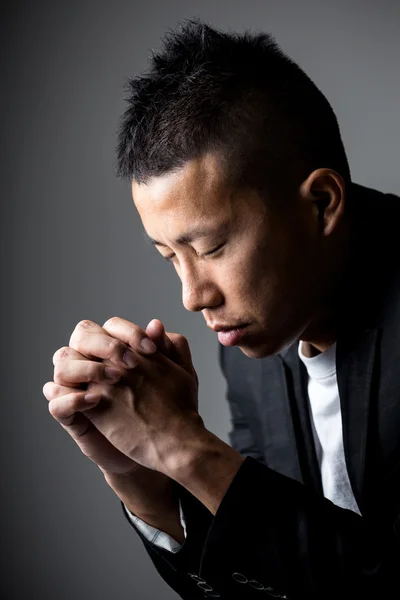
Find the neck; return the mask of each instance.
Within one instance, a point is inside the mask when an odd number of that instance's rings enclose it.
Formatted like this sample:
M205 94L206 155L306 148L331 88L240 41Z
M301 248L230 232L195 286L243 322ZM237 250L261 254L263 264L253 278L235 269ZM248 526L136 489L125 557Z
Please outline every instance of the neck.
M303 354L307 357L313 357L325 351L335 343L337 339L337 330L332 323L330 326L326 322L325 327L321 325L319 331L313 334L311 330L306 330L299 339L303 342L302 349Z
M303 355L309 358L314 357L323 352L327 350L336 340L330 343L326 342L319 344L307 342L302 340L303 342L302 349Z

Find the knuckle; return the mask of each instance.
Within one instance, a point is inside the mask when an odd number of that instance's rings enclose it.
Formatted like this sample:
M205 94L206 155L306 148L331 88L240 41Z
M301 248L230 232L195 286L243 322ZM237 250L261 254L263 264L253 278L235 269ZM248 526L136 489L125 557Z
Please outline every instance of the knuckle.
M69 352L69 347L65 346L56 351L53 356L52 361L54 365L61 360L67 357Z
M109 352L110 356L113 355L119 355L122 347L125 348L125 344L124 344L119 340L115 338L109 337L107 341L108 341L109 347Z
M105 345L106 355L109 358L104 358L101 362L104 367L104 363L110 366L110 360L112 364L115 361L119 362L120 358L124 353L126 349L126 344L115 338L107 337Z
M52 387L52 392L51 390L52 395L54 398L58 397L62 395L62 387L56 383L53 382Z
M46 382L43 387L42 390L43 395L48 399L53 395L53 391L54 383L52 382Z
M128 338L129 346L134 347L138 345L139 345L143 338L148 338L146 332L142 330L139 326L134 325L131 329L130 333Z
M83 320L82 320L77 324L75 329L80 330L85 330L90 329L92 328L94 324L93 321L92 321L85 319Z
M115 316L110 318L103 324L103 328L106 328L104 327L109 326L117 323L120 319L120 318Z
M95 324L91 321L86 319L81 321L76 325L74 330L71 335L69 342L69 346L75 348L79 345L79 341L92 329Z

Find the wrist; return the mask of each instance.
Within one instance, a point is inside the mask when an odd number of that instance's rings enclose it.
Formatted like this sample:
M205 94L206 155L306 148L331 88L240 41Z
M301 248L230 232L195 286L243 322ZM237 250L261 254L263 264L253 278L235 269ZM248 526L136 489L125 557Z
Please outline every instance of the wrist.
M142 468L125 475L103 472L106 481L126 507L131 513L149 525L166 533L181 544L184 542L185 537L179 514L179 500L177 496L173 480L161 473Z
M168 458L168 476L184 487L196 497L215 515L221 501L237 472L245 460L238 452L209 431L205 429L197 436L192 437L186 447Z
M175 493L173 480L161 473L147 469L141 468L124 475L106 472L104 472L104 477L107 483L114 492L131 512L143 520L148 521L159 515L160 513L169 515L179 511L179 506Z

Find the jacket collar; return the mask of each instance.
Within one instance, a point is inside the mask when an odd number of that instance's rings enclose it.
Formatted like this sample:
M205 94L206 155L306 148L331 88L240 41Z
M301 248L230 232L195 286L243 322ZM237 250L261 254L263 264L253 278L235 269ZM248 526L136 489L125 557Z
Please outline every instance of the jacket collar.
M380 328L365 330L359 337L338 338L336 350L336 369L342 420L344 454L349 477L357 503L362 514L366 512L365 498L368 490L369 476L372 472L373 456L368 452L372 422L371 415L376 365ZM320 470L316 454L311 424L307 386L308 375L305 367L298 356L298 341L280 356L282 378L285 383L280 393L285 396L291 408L291 423L285 425L285 435L293 435L292 440L287 440L286 453L281 455L278 471L296 479L323 495L323 491ZM280 426L285 418L281 410L285 403L283 397L274 418L280 419ZM296 454L296 459L285 465L289 451Z

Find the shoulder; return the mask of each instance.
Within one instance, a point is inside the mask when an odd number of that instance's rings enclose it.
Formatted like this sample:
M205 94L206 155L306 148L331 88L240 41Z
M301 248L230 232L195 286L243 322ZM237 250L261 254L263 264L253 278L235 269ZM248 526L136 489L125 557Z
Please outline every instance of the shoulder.
M360 311L367 313L367 319L381 326L394 315L398 315L400 304L400 227L400 197L392 193L385 193L353 183L352 194L352 222L354 241L354 260L350 271L354 286L359 286L362 297L358 298Z

